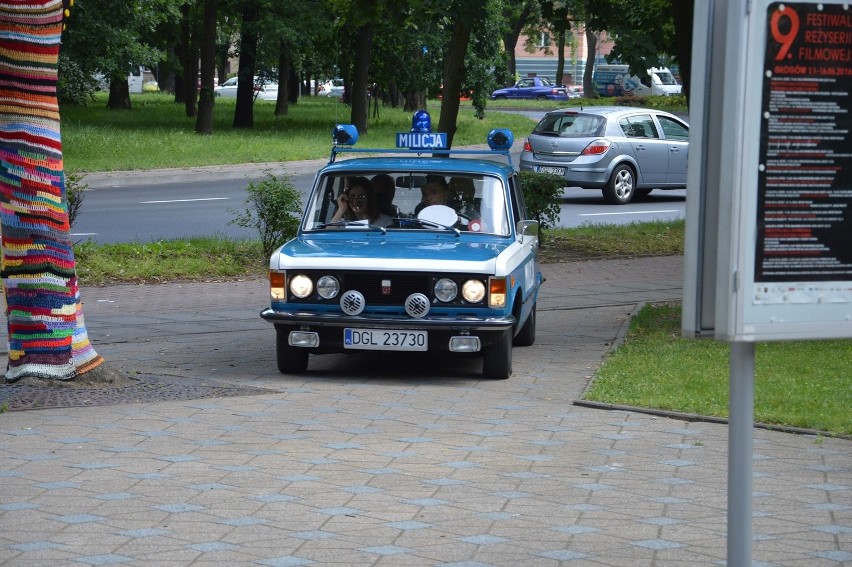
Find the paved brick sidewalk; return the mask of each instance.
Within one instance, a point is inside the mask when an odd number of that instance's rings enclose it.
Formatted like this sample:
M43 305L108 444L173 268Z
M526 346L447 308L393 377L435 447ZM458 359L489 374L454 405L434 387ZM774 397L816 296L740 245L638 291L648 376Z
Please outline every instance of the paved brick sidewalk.
M83 289L87 326L97 349L115 367L134 372L160 397L89 406L0 413L0 565L456 565L687 566L725 564L727 433L725 425L689 422L622 411L601 411L572 405L639 301L680 298L682 258L649 259L547 265L535 346L515 349L514 374L508 381L481 381L478 360L454 361L390 354L317 357L303 376L281 376L275 368L272 329L257 316L267 297L264 281L158 286L123 286ZM755 429L754 498L754 564L762 566L852 565L852 441Z

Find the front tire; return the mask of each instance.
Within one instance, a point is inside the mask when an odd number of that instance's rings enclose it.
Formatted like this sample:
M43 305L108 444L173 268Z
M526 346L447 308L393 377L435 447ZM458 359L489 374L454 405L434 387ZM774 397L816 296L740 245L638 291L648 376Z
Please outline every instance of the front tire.
M502 331L498 340L484 349L483 366L482 373L484 377L499 380L505 380L512 374L512 328Z
M305 372L308 366L309 354L308 350L303 348L291 346L288 341L289 331L283 327L276 326L276 350L277 364L279 371L283 374L295 374Z
M525 323L518 333L514 338L513 343L516 346L523 346L521 347L531 346L535 343L536 335L536 305L534 304L530 313Z
M628 165L624 164L620 164L614 170L607 185L602 191L604 199L611 204L623 205L629 203L633 198L635 191L635 175L632 168Z

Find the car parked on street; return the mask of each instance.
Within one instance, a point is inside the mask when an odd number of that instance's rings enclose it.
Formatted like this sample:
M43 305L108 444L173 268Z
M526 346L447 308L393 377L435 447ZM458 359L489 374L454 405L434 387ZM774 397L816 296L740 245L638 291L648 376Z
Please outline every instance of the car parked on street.
M278 83L270 81L264 81L258 77L254 77L254 84L255 100L276 101L278 97ZM228 79L220 85L214 87L214 96L219 96L225 98L236 98L238 87L238 77L236 76Z
M648 195L653 189L682 189L686 187L689 140L689 126L684 120L668 112L653 109L630 107L607 107L569 108L549 112L539 122L525 141L520 159L520 169L554 174L564 177L566 186L601 190L605 201L614 204L626 204L638 196Z
M495 90L491 93L491 99L495 100L504 99L524 99L553 100L564 101L570 98L566 87L554 84L544 77L531 77L520 79L514 86Z
M422 126L424 111L419 111L411 132L397 134L397 150L353 148L358 132L352 125L337 125L333 135L335 142L329 163L318 172L296 237L275 251L270 260L270 305L260 315L275 325L277 364L281 373L302 373L308 368L309 356L338 352L390 351L448 353L453 356L482 356L484 377L505 380L512 373L512 346L528 346L535 342L537 296L543 280L538 261L538 222L528 219L518 172L513 166L509 149L514 138L508 130L493 130L489 136L490 150L446 150L446 135ZM368 210L377 205L376 216L349 216L355 211ZM442 150L442 157L431 157L435 150Z
M337 97L342 97L344 90L344 84L343 79L336 78L338 79L332 79L321 84L317 94L318 96Z
M582 85L567 85L566 90L569 98L584 98L584 89Z

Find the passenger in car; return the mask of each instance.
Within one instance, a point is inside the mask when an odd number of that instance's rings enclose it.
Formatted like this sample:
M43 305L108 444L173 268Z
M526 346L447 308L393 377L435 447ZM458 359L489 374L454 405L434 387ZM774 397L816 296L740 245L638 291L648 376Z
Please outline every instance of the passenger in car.
M371 181L376 193L378 209L382 213L394 218L400 217L398 209L393 203L395 195L395 183L393 178L387 174L379 174L372 177Z
M386 227L393 223L391 217L379 211L375 191L369 179L362 177L356 177L349 180L346 188L337 199L338 208L330 222L347 221L364 221L368 224L375 226Z

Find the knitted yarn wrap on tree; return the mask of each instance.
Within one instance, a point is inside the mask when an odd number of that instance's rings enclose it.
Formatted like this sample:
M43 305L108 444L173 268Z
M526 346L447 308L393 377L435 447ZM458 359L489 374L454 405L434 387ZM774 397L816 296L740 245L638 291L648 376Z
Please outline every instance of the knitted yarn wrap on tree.
M56 85L63 14L62 0L0 0L0 228L2 232L2 263L0 267L5 295L9 342L6 380L13 382L25 377L67 380L94 368L103 362L90 343L83 319L67 209Z

